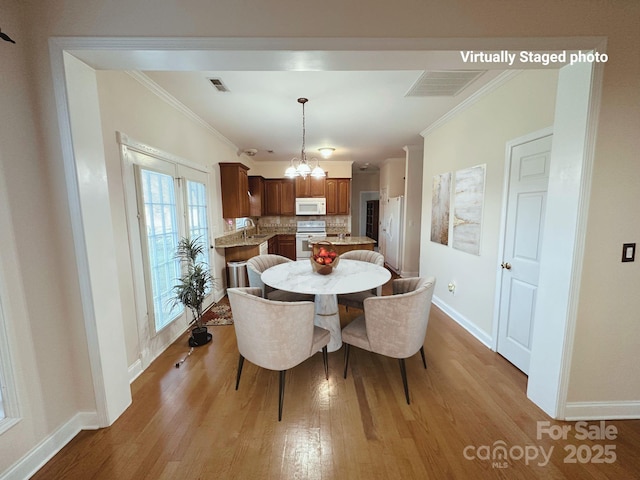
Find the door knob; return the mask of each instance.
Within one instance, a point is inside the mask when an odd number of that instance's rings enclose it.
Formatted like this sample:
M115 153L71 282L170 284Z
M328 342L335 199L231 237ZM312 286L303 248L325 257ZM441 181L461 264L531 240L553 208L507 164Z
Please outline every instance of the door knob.
M511 268L511 264L507 262L503 262L502 264L501 262L501 267L504 269L510 270Z

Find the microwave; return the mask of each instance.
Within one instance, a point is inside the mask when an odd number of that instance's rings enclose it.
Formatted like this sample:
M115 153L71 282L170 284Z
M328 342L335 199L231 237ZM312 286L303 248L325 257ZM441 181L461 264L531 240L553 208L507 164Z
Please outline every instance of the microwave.
M295 198L295 211L296 215L326 215L326 198Z

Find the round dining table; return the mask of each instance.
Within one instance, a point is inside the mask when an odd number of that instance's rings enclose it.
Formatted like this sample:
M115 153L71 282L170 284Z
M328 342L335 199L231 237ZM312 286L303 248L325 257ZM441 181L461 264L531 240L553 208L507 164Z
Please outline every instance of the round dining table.
M269 268L261 274L261 278L264 283L276 289L303 294L313 294L315 299L315 324L330 331L331 339L327 347L329 353L338 350L342 345L340 322L337 299L336 295L364 291L379 287L388 281L391 277L391 273L385 268L368 262L345 259L340 259L338 266L328 275L323 275L314 271L309 259L282 263Z

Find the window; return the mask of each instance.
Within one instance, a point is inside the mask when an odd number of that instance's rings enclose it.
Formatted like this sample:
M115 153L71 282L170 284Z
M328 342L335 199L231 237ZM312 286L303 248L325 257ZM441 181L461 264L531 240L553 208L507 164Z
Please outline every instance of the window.
M190 319L182 306L173 302L174 287L181 274L181 265L175 254L180 239L184 237L198 238L206 247L203 261L211 266L210 231L209 216L211 212L208 168L133 140L118 132L121 150L129 248L134 294L134 307L139 336L140 358L143 369L185 330ZM206 308L213 302L213 288L202 305Z
M142 195L143 199L148 271L153 308L153 314L156 332L160 330L182 313L182 309L172 305L172 290L176 278L180 277L180 265L175 256L176 248L179 240L178 236L177 207L175 188L173 177L167 174L141 168L140 170Z
M187 186L186 190L187 198L186 202L188 214L187 218L189 237L193 239L198 239L203 246L203 252L208 252L208 241L209 237L207 217L208 219L206 192L206 188L205 184L190 180L186 181ZM197 260L210 265L209 256L204 253L203 257Z
M0 434L19 421L19 416L18 401L15 388L15 384L11 366L11 359L8 340L6 335L4 311L3 310L2 300L0 297Z

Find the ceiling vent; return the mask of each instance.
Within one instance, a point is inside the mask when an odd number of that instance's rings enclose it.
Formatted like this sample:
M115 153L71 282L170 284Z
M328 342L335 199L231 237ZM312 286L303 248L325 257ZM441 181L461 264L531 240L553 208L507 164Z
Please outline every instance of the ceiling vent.
M405 97L451 96L454 96L458 94L485 72L484 70L480 71L466 71L460 70L458 71L426 71L421 76L414 84L405 95Z
M220 92L229 92L229 90L219 78L209 78L209 80L216 89Z

